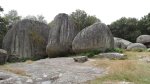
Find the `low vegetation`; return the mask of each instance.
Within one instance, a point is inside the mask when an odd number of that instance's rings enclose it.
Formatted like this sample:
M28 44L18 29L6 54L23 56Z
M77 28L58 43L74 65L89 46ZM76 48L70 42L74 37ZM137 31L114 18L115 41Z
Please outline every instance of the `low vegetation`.
M0 66L0 69L3 70L14 73L15 74L23 76L26 76L30 77L30 75L26 73L26 71L24 69L20 68L13 67L8 65L2 65L4 66Z
M78 55L90 57L90 58L102 52L101 50L91 50L93 51L89 51L77 54ZM112 49L108 49L104 52L114 52L123 53L124 51L124 50L119 48L116 48Z
M150 67L149 63L148 63L144 61L138 60L144 57L149 56L150 58L150 52L145 52L147 51L142 52L130 51L125 51L124 54L128 55L128 59L126 60L113 60L99 59L95 59L97 60L93 62L93 65L97 67L101 67L105 68L107 72L106 73L105 75L94 80L90 81L89 80L89 84L105 84L107 82L112 82L108 84L117 84L117 82L123 82L121 81L131 82L135 84L149 84L150 82Z

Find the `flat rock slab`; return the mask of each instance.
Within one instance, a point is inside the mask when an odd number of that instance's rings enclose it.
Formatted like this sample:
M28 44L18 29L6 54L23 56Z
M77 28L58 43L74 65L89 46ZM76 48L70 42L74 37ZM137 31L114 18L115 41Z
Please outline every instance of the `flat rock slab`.
M0 73L2 73L3 73L3 76L5 79L0 80L0 84L82 84L87 81L90 80L94 79L98 76L101 76L104 72L104 70L99 68L97 68L91 65L90 62L91 61L88 61L84 63L80 63L74 62L73 58L69 57L70 58L66 57L68 58L56 58L48 59L50 58L39 60L40 61L28 62L20 63L16 63L5 65L6 66L10 68L9 69L11 68L11 70L2 70L4 69L0 68ZM26 75L19 73L14 73L14 69L13 71L12 68L16 69L17 72L17 69L22 69ZM5 76L4 75L5 73L7 75ZM4 67L4 66L0 66L0 67ZM2 75L0 74L0 75L1 77Z
M117 53L116 52L112 53L101 53L97 55L93 56L97 58L102 58L115 59L121 60L122 59L127 59L127 55L121 53Z

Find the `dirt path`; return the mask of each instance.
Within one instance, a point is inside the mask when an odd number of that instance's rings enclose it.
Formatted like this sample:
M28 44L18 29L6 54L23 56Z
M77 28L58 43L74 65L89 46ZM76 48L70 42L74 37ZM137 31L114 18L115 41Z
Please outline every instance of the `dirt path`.
M78 63L74 62L72 58L68 58L69 57L65 58L58 58L48 59L50 58L39 60L40 61L30 62L18 63L8 64L2 67L7 67L3 69L1 67L0 70L0 84L81 84L86 81L91 80L98 76L102 75L104 72L104 70L99 68L97 68L93 66L91 66L90 61L83 63Z

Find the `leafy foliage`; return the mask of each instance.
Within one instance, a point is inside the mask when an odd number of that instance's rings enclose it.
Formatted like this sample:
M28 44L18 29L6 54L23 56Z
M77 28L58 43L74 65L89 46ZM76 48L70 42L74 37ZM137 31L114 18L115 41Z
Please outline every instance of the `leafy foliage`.
M1 14L0 16L0 48L2 48L2 42L5 35L7 31L7 26L8 22L4 19L6 18L1 17ZM4 11L2 10L4 9L0 7L0 12Z
M142 34L150 34L150 13L147 15L146 15L140 19L138 24L139 28L140 29Z
M123 53L123 49L119 48L114 48L112 49L108 49L104 52L114 52Z
M15 23L21 20L21 16L18 16L18 14L16 10L12 10L7 13L9 14L5 14L4 18L6 19L9 24L8 25L10 26Z
M138 25L138 20L135 18L127 18L123 17L118 20L110 24L109 26L112 32L112 34L116 37L122 38L128 40L132 42L135 42L136 38L141 34L141 30L140 32Z
M81 30L86 27L91 25L96 22L100 22L100 21L97 17L88 15L85 11L77 9L74 13L73 11L71 15L70 13L70 16L73 20L79 30Z
M47 22L44 17L43 15L31 16L33 15L29 15L27 16L23 19L27 19L37 21L47 24Z
M90 50L92 51L82 52L84 53L80 53L77 55L81 55L89 57L93 57L93 56L98 54L102 52L103 51L97 50Z

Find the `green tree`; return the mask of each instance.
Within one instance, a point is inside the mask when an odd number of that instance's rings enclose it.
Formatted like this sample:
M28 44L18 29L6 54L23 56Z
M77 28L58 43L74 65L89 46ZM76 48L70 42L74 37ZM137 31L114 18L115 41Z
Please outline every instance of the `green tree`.
M30 15L27 16L23 19L27 19L37 21L47 24L47 22L44 17L43 15L38 15L36 16Z
M9 24L8 23L9 26L16 23L17 22L21 20L21 16L18 16L18 14L16 10L12 10L7 13L9 14L5 14L4 17L8 22Z
M137 37L141 34L141 33L138 26L138 20L135 18L128 18L122 17L122 18L110 24L109 26L111 30L113 35L116 37L118 37L131 41L131 42L135 42Z
M86 27L91 25L96 22L100 22L100 21L97 17L88 15L84 10L81 10L77 9L76 11L71 13L70 16L76 25L78 29L79 27L79 30L81 30Z
M0 15L0 48L2 48L2 42L5 35L7 31L7 27L8 23L5 19L5 18L2 17L1 14ZM3 9L0 5L0 13L4 11L3 10Z
M142 34L150 34L150 13L147 15L146 15L139 20L138 25L139 28Z

